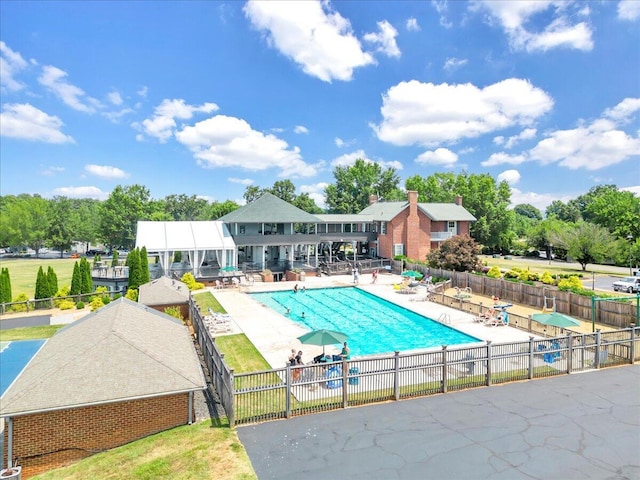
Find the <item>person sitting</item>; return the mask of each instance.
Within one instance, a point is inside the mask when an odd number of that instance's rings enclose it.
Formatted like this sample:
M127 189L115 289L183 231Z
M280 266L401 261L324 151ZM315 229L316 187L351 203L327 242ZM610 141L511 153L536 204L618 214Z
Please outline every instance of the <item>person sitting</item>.
M349 359L350 357L350 350L348 346L347 342L344 342L343 347L341 351L340 356L343 359Z
M295 349L291 349L291 353L288 358L288 364L292 366L297 365L296 356L297 355Z
M476 317L475 321L479 323L483 323L488 320L492 319L496 314L497 312L494 308L490 308L485 312L480 314Z
M304 365L304 363L302 358L303 352L299 350L295 357L296 364L299 365Z

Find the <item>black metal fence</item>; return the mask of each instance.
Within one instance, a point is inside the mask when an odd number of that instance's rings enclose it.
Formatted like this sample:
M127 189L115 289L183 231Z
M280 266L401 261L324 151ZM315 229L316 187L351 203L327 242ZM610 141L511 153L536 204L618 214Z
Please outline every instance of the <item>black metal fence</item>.
M451 348L444 346L439 350L414 353L396 352L392 355L282 368L265 371L236 374L228 367L204 324L201 312L192 300L190 306L196 337L203 352L211 381L219 394L231 426L332 410L366 404L436 394L509 382L541 378L600 368L635 363L640 357L640 327L634 326L616 331L566 335L540 339L532 337L527 341L496 344L490 342L461 348Z

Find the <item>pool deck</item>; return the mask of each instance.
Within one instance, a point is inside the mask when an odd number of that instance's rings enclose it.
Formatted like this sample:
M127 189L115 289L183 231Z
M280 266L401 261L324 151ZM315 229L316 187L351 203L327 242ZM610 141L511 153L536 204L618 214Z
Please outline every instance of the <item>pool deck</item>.
M292 290L296 283L309 289L327 287L353 286L352 277L345 275L326 277L307 277L305 282L287 282L257 283L252 286L244 286L240 288L209 289L232 318L233 330L225 334L244 333L262 354L268 363L274 368L284 367L292 348L304 352L303 358L306 364L315 356L322 352L322 347L301 344L296 338L307 332L305 328L257 302L244 293L280 290ZM449 316L451 326L478 339L496 343L520 341L526 341L531 337L530 333L510 327L488 327L473 321L473 315L432 302L415 300L425 296L425 289L419 288L417 294L400 294L393 288L393 284L402 282L402 276L390 274L380 274L375 284L371 284L371 275L361 275L359 287L366 291L427 317L437 320L443 313ZM339 353L339 346L327 346L325 350L328 354Z

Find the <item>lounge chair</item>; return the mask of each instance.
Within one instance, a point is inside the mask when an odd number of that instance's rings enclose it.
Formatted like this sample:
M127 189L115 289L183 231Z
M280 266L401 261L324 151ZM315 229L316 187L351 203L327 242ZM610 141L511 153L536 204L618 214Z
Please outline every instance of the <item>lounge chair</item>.
M497 316L492 318L483 323L487 326L508 326L509 322L508 313L506 312L502 312L497 315Z
M495 309L492 308L480 314L474 319L474 322L479 323L484 323L489 320L495 318L497 313Z

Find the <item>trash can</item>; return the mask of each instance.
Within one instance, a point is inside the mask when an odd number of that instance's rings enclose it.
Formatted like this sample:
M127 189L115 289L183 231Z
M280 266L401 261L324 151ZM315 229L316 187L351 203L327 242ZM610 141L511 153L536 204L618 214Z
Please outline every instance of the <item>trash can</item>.
M325 375L327 379L333 379L326 382L326 388L330 389L334 389L342 387L341 372L339 368L335 367L330 367L327 371Z
M349 369L349 373L350 377L348 379L348 384L353 385L358 385L359 381L359 378L351 375L355 375L359 374L359 369L356 367L352 367Z

